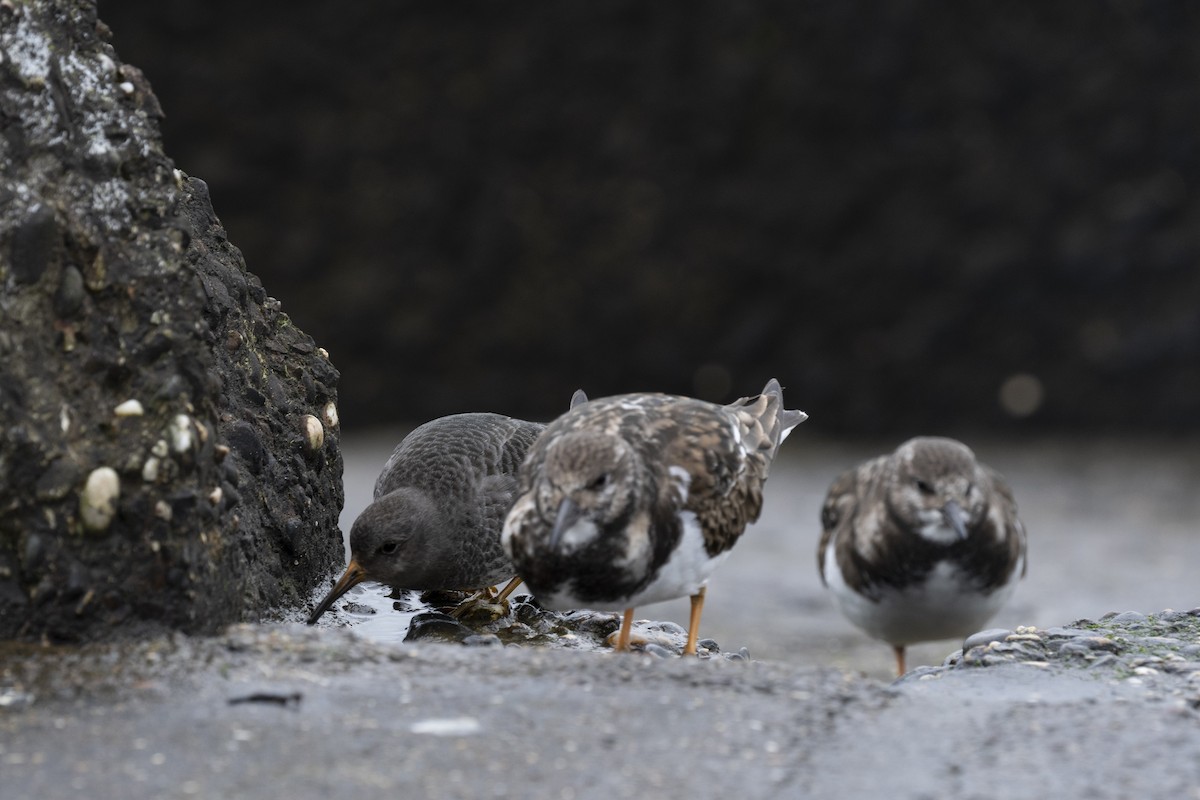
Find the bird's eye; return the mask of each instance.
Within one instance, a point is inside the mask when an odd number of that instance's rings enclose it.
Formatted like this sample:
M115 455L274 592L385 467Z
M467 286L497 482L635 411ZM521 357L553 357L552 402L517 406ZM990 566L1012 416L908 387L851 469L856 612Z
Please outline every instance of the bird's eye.
M398 542L394 541L386 541L378 548L378 552L385 555L390 555L395 553L398 549Z
M930 495L934 494L934 488L927 482L918 478L915 482L917 488L923 495Z
M602 473L591 481L588 485L588 489L595 491L602 490L607 485L609 478L608 473Z

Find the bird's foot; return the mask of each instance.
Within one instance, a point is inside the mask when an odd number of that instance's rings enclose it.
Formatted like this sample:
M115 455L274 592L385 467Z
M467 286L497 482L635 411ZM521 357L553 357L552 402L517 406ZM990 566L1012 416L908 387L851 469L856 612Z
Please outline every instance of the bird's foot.
M507 600L496 600L494 592L484 590L464 600L449 612L450 616L465 622L484 623L489 623L508 615L510 608Z

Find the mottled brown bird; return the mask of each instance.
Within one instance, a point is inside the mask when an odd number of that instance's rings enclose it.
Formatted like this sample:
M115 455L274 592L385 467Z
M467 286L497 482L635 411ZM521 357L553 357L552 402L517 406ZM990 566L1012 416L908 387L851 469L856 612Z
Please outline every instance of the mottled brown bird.
M548 425L522 464L520 494L505 522L502 539L517 571L543 606L553 609L625 610L616 648L627 649L634 606L690 595L692 608L685 654L694 654L707 579L750 523L758 518L762 505L762 489L777 449L790 430L806 418L804 412L784 410L781 386L772 379L760 395L723 406L683 397L658 394L629 394L588 401L579 392L570 411Z
M904 442L894 453L878 457L842 474L833 482L821 511L823 531L816 556L822 581L832 591L843 614L866 633L893 645L898 676L906 672L905 649L908 644L969 635L978 630L1008 600L1025 571L1026 535L1011 491L1001 476L976 460L974 453L962 443L948 438L922 437Z
M491 413L466 413L439 418L421 425L402 440L386 463L374 486L374 499L353 523L350 535L351 559L344 573L310 615L308 623L313 624L346 590L363 581L374 580L397 589L473 590L490 587L516 574L500 542L501 527L516 495L518 466L544 426ZM504 594L520 582L513 579Z

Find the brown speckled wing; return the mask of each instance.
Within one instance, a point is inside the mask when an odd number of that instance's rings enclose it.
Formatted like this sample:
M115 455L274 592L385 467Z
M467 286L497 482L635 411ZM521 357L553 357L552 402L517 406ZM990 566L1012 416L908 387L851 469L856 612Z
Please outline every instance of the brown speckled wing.
M988 467L981 465L981 469L990 482L993 489L993 502L1000 507L1005 526L1004 541L1010 565L1021 562L1021 577L1026 576L1028 561L1026 557L1027 537L1025 528L1018 516L1015 498L1009 485L1002 475Z
M825 574L825 563L827 547L836 547L839 540L853 538L844 532L852 530L852 521L857 512L856 481L857 469L846 471L837 477L831 485L821 509L822 532L817 551L817 560L818 570L823 584L827 586L827 578Z

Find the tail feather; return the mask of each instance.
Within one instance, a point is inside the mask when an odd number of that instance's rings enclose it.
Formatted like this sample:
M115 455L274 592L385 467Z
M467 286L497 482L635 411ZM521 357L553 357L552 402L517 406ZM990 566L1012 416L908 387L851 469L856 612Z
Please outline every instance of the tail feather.
M749 423L750 428L759 434L773 458L778 447L791 431L795 427L807 419L808 415L803 411L785 409L781 386L776 379L771 378L759 396L739 399L728 406Z

